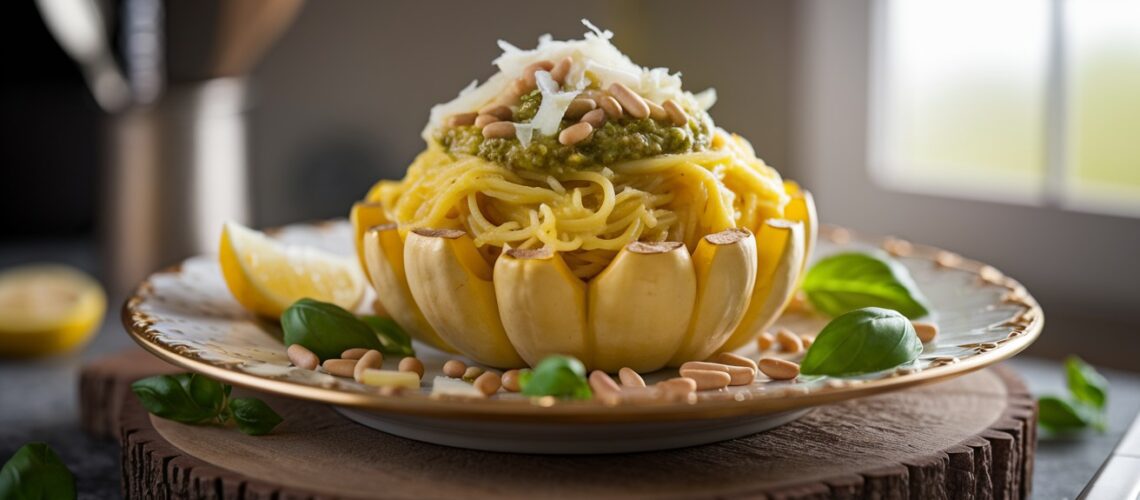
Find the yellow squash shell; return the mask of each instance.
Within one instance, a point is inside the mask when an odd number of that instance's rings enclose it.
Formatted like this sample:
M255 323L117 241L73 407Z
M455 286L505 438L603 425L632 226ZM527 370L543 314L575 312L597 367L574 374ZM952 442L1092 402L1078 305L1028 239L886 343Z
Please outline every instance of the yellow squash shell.
M415 229L402 235L374 204L359 203L354 210L360 260L384 307L415 339L441 349L462 354L480 363L505 369L531 365L552 354L573 355L589 367L613 373L626 366L643 373L736 349L751 341L777 318L793 294L814 244L817 224L812 196L789 181L784 187L792 199L785 209L785 219L769 219L750 229L731 229L703 237L691 253L679 242L635 242L625 246L605 269L587 282L575 277L559 253L548 249L504 249L492 266L482 257L468 233L453 229Z

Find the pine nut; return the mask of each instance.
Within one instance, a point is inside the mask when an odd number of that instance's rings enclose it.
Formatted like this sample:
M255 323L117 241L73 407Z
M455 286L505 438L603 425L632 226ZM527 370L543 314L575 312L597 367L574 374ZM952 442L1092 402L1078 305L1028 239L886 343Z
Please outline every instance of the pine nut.
M480 114L476 119L474 123L476 127L482 128L490 124L502 121L501 119L496 116L488 114Z
M620 103L612 96L608 95L597 101L600 108L603 109L607 117L615 120L621 117L624 111Z
M772 348L775 343L775 337L771 333L767 332L762 332L757 338L757 346L759 351L762 352L766 351Z
M554 64L547 60L543 60L530 64L523 69L523 77L529 87L536 87L536 81L535 72L542 70L550 72L554 69Z
M675 377L658 383L655 385L668 393L674 393L687 394L695 392L698 386L697 382L693 379L688 377Z
M405 357L399 362L398 371L411 372L415 372L422 379L424 372L424 365L417 357Z
M917 335L921 342L926 343L933 341L937 337L939 330L936 324L928 322L911 322Z
M595 109L584 114L579 122L588 123L596 129L601 127L605 123L606 117L606 112L602 109Z
M814 341L815 337L810 335L804 334L800 334L800 337L803 348L806 350L809 348Z
M583 122L579 122L564 129L559 135L559 142L564 145L570 146L578 143L588 138L593 131L593 127L589 123Z
M369 350L359 359L354 367L353 374L354 379L358 382L362 382L362 374L365 369L382 369L383 359L382 353L376 350Z
M635 118L645 118L649 116L649 108L646 104L644 99L622 83L615 82L607 89L622 106L629 115Z
M362 358L370 349L366 348L351 348L344 351L341 356L341 359L350 359L357 360Z
M757 370L757 363L748 358L729 352L723 352L712 358L712 361L727 365L747 367L753 370Z
M660 121L667 119L669 116L665 109L660 105L647 99L645 101L649 109L649 118Z
M788 329L781 329L777 331L776 340L783 352L792 353L797 353L803 351L803 343L799 336L798 336Z
M503 121L508 121L512 119L513 115L512 111L508 106L497 104L492 104L483 108L478 111L478 115L491 115L497 117Z
M519 392L521 389L519 382L520 371L516 369L505 371L501 378L501 383L506 390L512 392Z
M663 105L664 109L675 126L681 126L687 123L689 119L687 114L676 101L669 99L664 102Z
M680 372L681 376L693 379L696 383L698 390L720 389L728 386L733 378L727 372L714 370L690 369L682 369Z
M514 82L511 88L511 92L521 97L522 96L536 89L536 83L533 79L529 81L524 78L517 78Z
M588 112L595 109L597 106L596 102L592 99L579 97L572 100L568 106L564 114L565 117L571 119L579 119Z
M744 366L728 365L720 363L710 362L693 361L682 364L680 368L682 372L689 370L707 370L724 372L730 375L730 381L729 385L746 385L751 383L755 377L755 370L749 367Z
M462 113L453 115L448 118L447 125L451 127L464 126L473 124L478 113L468 112L470 113Z
M646 384L643 378L634 370L628 367L624 367L619 370L619 378L623 386L628 387L646 387Z
M793 362L777 358L769 357L759 359L759 370L773 380L788 380L796 378L799 374L800 369L799 365Z
M342 377L354 377L355 366L358 362L357 360L345 359L328 359L323 362L322 367L329 374Z
M502 385L502 381L499 375L494 372L485 372L478 376L473 383L474 387L487 396L492 395L498 391Z
M515 135L515 125L511 122L500 121L486 125L482 130L482 135L486 138L490 139L495 138L508 138Z
M599 398L609 398L621 392L621 387L607 374L600 370L595 370L589 374L588 381L591 389Z
M299 344L292 344L287 349L287 356L294 366L304 369L315 370L320 363L319 358L310 350Z
M568 56L563 59L550 71L552 79L560 85L564 84L573 61L572 57Z
M467 367L462 376L463 380L473 380L484 374L486 372L483 368L476 366Z
M467 368L466 364L462 361L453 359L446 362L443 366L442 370L446 376L453 378L461 378L465 372Z

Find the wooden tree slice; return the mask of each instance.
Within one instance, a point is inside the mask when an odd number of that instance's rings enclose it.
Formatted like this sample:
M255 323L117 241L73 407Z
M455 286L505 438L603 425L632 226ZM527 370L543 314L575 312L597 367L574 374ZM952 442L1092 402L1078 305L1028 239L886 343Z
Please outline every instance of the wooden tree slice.
M248 437L231 428L186 426L147 415L132 396L124 400L120 423L124 495L130 498L280 498L373 497L396 498L451 497L612 497L617 496L769 498L776 499L853 498L1003 499L1028 497L1031 484L1036 423L1036 405L1023 384L1011 371L997 366L942 383L821 407L785 426L745 438L679 450L622 455L570 456L536 456L472 451L417 442L370 430L343 418L328 406L274 397L263 397L286 421L269 436Z
M140 348L134 347L113 355L104 357L88 364L81 370L79 384L79 399L80 421L82 428L92 436L102 438L109 437L118 438L121 407L126 395L131 394L130 385L136 380L157 374L174 373L183 371L144 351Z

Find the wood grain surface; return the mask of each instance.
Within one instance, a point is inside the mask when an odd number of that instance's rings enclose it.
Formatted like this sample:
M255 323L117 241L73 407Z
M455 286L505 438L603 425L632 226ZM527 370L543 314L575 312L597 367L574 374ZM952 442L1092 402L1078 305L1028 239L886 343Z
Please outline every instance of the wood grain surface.
M274 397L264 397L286 420L271 436L247 437L231 428L187 426L148 416L133 397L123 398L119 426L122 454L124 496L131 498L372 498L501 497L505 498L612 497L705 498L1027 498L1032 481L1036 420L1035 404L1022 382L1007 369L995 367L942 383L821 407L792 423L764 433L720 443L677 450L621 455L571 456L539 456L472 451L412 441L364 428L340 416L328 406Z

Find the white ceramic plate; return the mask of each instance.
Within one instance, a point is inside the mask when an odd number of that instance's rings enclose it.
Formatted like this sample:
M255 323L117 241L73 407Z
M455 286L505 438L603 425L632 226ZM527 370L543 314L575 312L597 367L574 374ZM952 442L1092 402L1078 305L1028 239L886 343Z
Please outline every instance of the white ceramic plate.
M319 372L292 367L285 354L279 325L255 318L243 310L228 293L215 256L199 256L151 276L124 305L123 322L137 343L167 361L238 386L340 406L344 415L368 426L408 438L468 448L533 453L604 453L664 449L713 442L758 432L788 422L814 406L959 376L1005 359L1026 348L1040 333L1044 318L1039 307L1020 284L991 267L948 252L895 239L861 238L842 228L823 227L816 257L849 250L890 251L907 267L932 306L932 318L940 327L939 335L914 363L894 370L852 378L804 377L794 382L772 382L761 376L751 385L700 393L696 401L607 405L597 401L563 401L550 398L529 399L503 391L491 398L431 397L433 383L450 356L418 343L415 348L426 369L421 391L383 396L377 389ZM352 253L351 228L343 220L322 224L289 226L273 233L283 241L320 247L344 254ZM813 335L827 320L800 313L786 313L776 325ZM677 375L675 371L665 370L646 376L649 382ZM753 345L737 352L755 359L759 354ZM384 368L394 369L398 360L388 359Z

